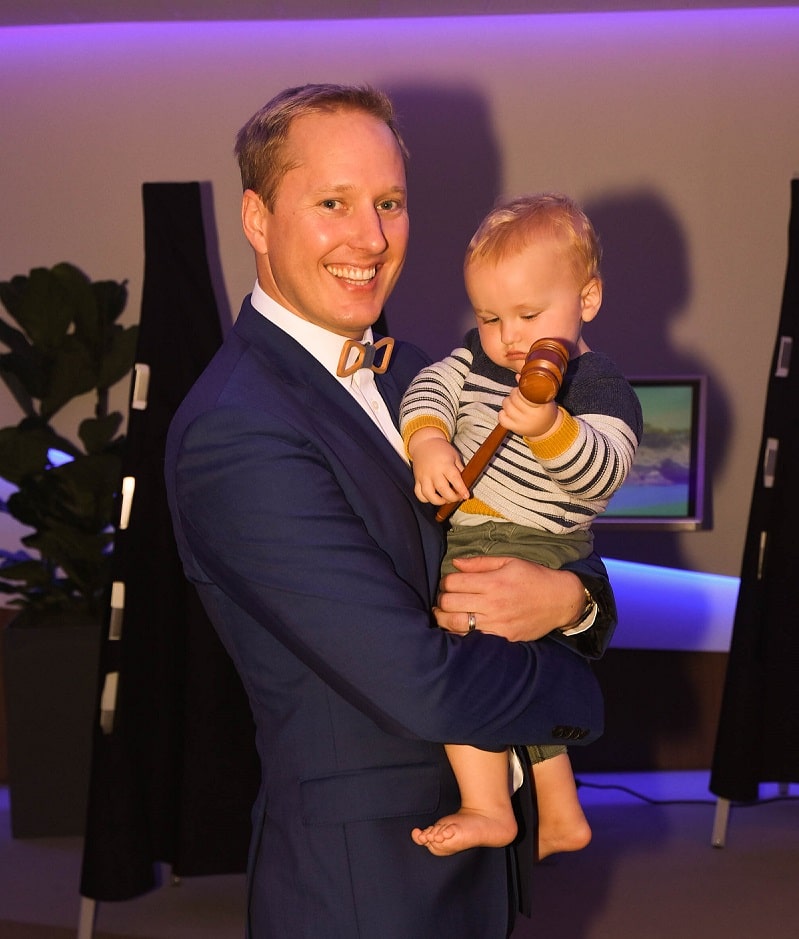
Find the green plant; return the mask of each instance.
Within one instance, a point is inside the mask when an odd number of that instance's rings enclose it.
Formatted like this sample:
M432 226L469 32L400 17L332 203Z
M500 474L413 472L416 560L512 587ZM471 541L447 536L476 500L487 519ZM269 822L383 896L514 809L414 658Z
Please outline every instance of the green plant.
M0 375L24 414L18 424L0 429L0 475L17 489L0 508L34 531L20 539L28 550L0 551L0 592L14 596L11 605L23 608L25 614L68 613L99 615L108 589L117 507L116 497L121 483L122 413L109 411L109 389L129 373L134 363L138 326L124 327L116 323L127 302L126 282L92 281L75 266L63 262L50 269L38 268L0 284L0 300L19 329L0 317L0 340L9 350L0 355ZM86 394L94 394L93 415L79 419L74 440L55 430L50 421L70 402Z

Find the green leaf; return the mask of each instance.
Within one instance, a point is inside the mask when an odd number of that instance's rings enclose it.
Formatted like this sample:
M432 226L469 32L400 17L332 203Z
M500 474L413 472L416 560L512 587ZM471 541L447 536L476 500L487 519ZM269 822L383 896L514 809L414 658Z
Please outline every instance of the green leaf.
M90 350L73 336L68 336L55 354L52 363L46 394L42 395L41 406L42 417L49 419L66 404L74 398L91 391L96 387L98 374L91 356Z
M93 454L23 479L17 492L8 498L9 511L22 523L38 530L46 531L63 524L68 524L81 533L102 531L115 521L115 496L120 484L121 460L114 454Z
M28 558L27 560L6 564L0 568L0 574L5 580L20 581L31 587L43 587L48 585L52 579L51 571L39 560ZM17 585L16 590L20 589Z
M29 342L23 333L9 324L4 320L0 318L0 339L11 351L19 354L23 354L31 347Z
M38 413L33 399L39 398L40 394L35 384L39 377L37 369L29 367L29 362L13 353L0 355L0 375L22 411L27 416L32 416Z
M97 382L98 388L109 388L125 377L130 374L136 355L139 332L138 324L124 329L115 326L112 333L102 361Z
M123 418L122 414L118 412L114 412L101 418L87 419L80 423L79 434L87 453L99 453L106 450L114 442L114 438L122 424Z
M22 304L25 293L28 287L29 278L22 275L17 275L7 282L0 282L0 299L8 312L17 323L20 323L19 316L19 309Z
M43 472L49 464L48 451L52 448L61 450L74 456L81 452L73 444L60 436L49 426L34 420L25 422L15 427L0 429L0 476L12 483L19 486L25 478Z
M111 534L79 532L67 525L59 525L48 531L24 539L23 543L40 551L42 555L54 561L81 594L88 597L102 590L106 584L110 582L110 572L111 558L107 552L112 542Z
M100 318L108 325L114 324L124 310L128 300L127 280L120 283L112 281L98 281L91 284Z
M43 351L52 352L62 343L73 321L74 315L74 290L70 288L75 282L75 276L60 277L50 270L43 268L36 268L31 271L27 284L14 315L18 322L33 344L40 347Z

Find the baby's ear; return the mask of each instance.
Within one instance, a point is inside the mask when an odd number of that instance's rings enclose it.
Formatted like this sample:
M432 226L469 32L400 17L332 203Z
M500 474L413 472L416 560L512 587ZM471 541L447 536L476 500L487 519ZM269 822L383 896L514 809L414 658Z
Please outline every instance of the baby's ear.
M581 292L580 296L581 306L581 317L583 322L589 322L594 319L599 311L602 300L602 283L600 278L595 276L590 279Z

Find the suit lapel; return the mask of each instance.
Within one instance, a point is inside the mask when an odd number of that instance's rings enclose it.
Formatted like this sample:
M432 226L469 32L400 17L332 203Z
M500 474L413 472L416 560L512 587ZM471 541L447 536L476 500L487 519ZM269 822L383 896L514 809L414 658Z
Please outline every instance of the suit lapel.
M245 300L234 328L248 343L257 348L270 364L270 369L284 386L295 388L296 394L304 399L307 413L312 416L319 436L335 452L343 452L342 433L349 438L349 444L368 458L371 475L367 485L390 486L413 512L423 548L427 583L430 595L435 591L438 581L442 539L441 530L429 506L424 506L413 496L413 478L411 469L355 400L325 368L295 340L260 314ZM404 388L399 387L390 369L377 379L379 389L396 425L398 421L399 407ZM386 520L383 530L390 528L390 520Z

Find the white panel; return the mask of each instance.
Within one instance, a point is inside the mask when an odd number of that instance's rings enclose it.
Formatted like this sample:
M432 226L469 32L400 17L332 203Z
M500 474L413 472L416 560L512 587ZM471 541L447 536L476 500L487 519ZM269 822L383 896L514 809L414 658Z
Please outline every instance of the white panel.
M617 600L619 623L611 647L637 649L728 652L734 619L740 578L637 564L609 559L606 563Z

